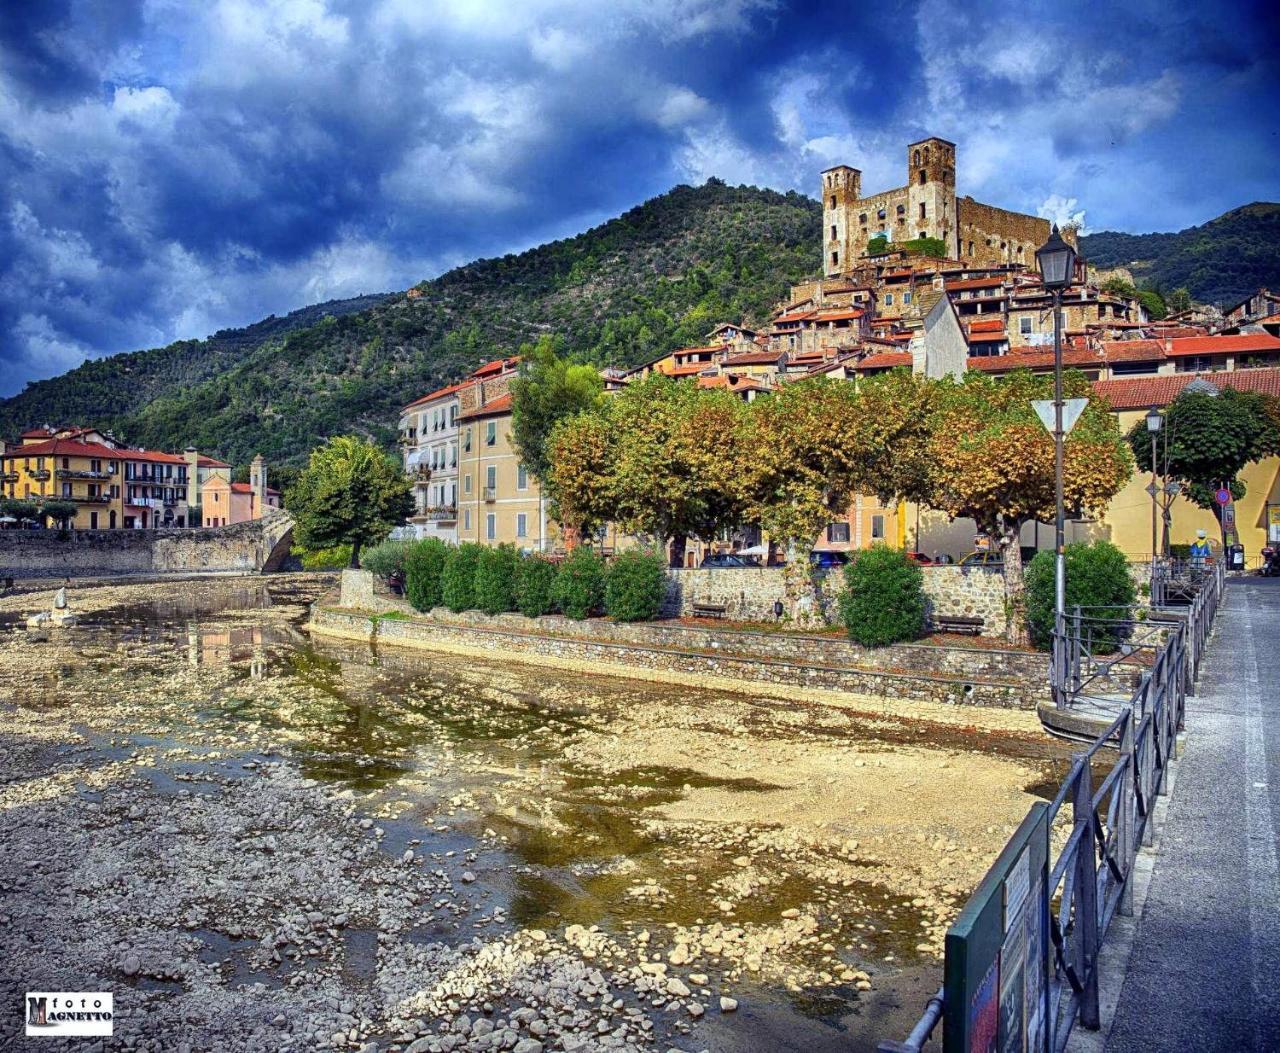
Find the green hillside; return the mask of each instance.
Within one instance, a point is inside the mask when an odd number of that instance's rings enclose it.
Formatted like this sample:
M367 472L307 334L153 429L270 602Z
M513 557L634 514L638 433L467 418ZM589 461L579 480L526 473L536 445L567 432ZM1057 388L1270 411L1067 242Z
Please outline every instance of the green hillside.
M1233 305L1261 287L1280 288L1280 203L1254 203L1231 211L1200 226L1178 232L1140 235L1108 232L1087 235L1080 239L1081 253L1097 268L1128 267L1140 286L1167 291L1186 286L1195 300L1225 307Z
M580 235L527 251L460 267L405 293L378 299L351 312L308 308L325 316L287 332L277 319L196 341L89 362L61 378L36 384L0 405L0 436L46 421L106 426L131 443L178 450L190 444L241 465L259 451L273 463L296 461L325 436L353 430L392 443L400 407L413 398L548 332L561 336L570 352L601 365L627 365L699 339L718 321L762 321L793 282L820 269L820 205L801 195L725 185L714 179L699 188L680 186Z

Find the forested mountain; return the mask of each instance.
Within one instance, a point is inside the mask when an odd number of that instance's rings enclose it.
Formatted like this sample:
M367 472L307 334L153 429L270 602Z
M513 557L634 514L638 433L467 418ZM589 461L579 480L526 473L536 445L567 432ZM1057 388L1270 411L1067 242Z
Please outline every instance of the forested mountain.
M821 206L803 195L725 185L713 179L699 188L680 186L580 235L500 258L478 261L351 312L309 308L325 316L298 329L273 319L209 338L87 363L63 377L38 383L0 405L0 436L44 421L99 425L136 444L177 450L189 445L242 465L257 451L276 464L300 459L328 435L356 430L391 444L401 405L492 358L513 353L542 334L559 334L570 352L601 365L626 366L700 339L719 321L762 322L792 282L820 270Z
M1185 286L1195 300L1230 307L1261 287L1280 288L1280 204L1259 202L1238 208L1204 224L1175 233L1132 234L1104 232L1082 236L1079 248L1091 265L1103 269L1127 267L1140 285L1167 293Z

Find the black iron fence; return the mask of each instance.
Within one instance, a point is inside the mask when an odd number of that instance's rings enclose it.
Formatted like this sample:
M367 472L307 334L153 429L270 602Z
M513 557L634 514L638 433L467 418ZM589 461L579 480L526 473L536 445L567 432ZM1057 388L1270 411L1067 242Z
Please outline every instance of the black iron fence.
M1185 608L1113 611L1074 610L1060 623L1052 674L1061 705L1111 696L1120 683L1131 682L1114 719L1087 748L1073 755L1072 767L1051 804L1037 803L947 932L943 984L906 1040L881 1042L882 1053L918 1053L942 1021L944 1053L993 1048L1062 1053L1077 1021L1090 1030L1099 1027L1098 955L1115 917L1132 913L1134 867L1140 846L1152 843L1154 802L1164 792L1185 710L1225 584L1224 565L1201 567ZM1119 643L1113 651L1095 646L1103 635Z

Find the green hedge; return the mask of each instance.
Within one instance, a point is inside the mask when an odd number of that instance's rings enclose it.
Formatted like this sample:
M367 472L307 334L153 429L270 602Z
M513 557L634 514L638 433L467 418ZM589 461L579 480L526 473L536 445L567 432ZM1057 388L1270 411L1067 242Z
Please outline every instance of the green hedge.
M449 551L442 577L442 603L456 613L476 607L475 579L479 560L483 547L475 543L465 543Z
M304 569L313 570L341 569L349 566L351 559L351 545L346 544L320 549L310 549L295 545L291 550L291 554L299 559Z
M918 638L923 634L926 608L921 569L901 551L880 545L856 553L844 570L845 588L839 595L840 612L850 638L865 646L877 647Z
M487 614L492 615L516 610L516 575L519 557L513 546L505 544L494 548L485 547L478 557L475 579L475 591L476 605Z
M428 611L443 604L442 588L444 568L452 548L439 538L426 538L416 543L407 555L405 562L406 584L406 595L413 607L420 611Z
M361 552L361 567L385 578L397 572L405 571L407 556L417 542L407 540L386 540Z
M1129 573L1126 557L1114 544L1101 540L1091 543L1074 543L1065 547L1066 606L1069 612L1075 605L1102 609L1089 612L1096 618L1128 618L1127 607L1135 602L1136 589ZM1054 552L1042 551L1028 565L1025 576L1027 615L1032 641L1040 649L1047 650L1051 647L1055 604L1055 579ZM1094 651L1104 653L1113 650L1120 641L1124 630L1113 632L1094 632Z
M556 608L553 594L557 573L556 565L542 556L531 555L523 558L518 563L516 577L516 605L518 610L529 618L553 612Z
M597 553L585 546L578 546L561 564L556 576L553 592L553 599L566 616L578 620L588 617L602 605L604 598L605 575L603 561Z
M654 552L630 551L619 555L607 570L605 590L605 612L617 621L632 622L653 620L659 613L666 591L667 582L665 560Z

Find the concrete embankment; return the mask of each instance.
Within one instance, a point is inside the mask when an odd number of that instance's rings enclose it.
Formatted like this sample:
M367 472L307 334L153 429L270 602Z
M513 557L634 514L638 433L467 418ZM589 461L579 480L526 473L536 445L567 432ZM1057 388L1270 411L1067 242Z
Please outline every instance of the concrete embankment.
M873 697L931 703L1021 709L1034 708L1046 688L1046 660L1041 654L977 647L953 647L925 644L867 650L839 637L705 628L672 622L625 625L599 618L576 622L555 615L531 620L518 615L487 616L479 612L417 614L396 598L374 594L348 570L339 605L315 604L309 627L318 634L396 646L515 661L683 685L777 695L801 691L806 698Z

